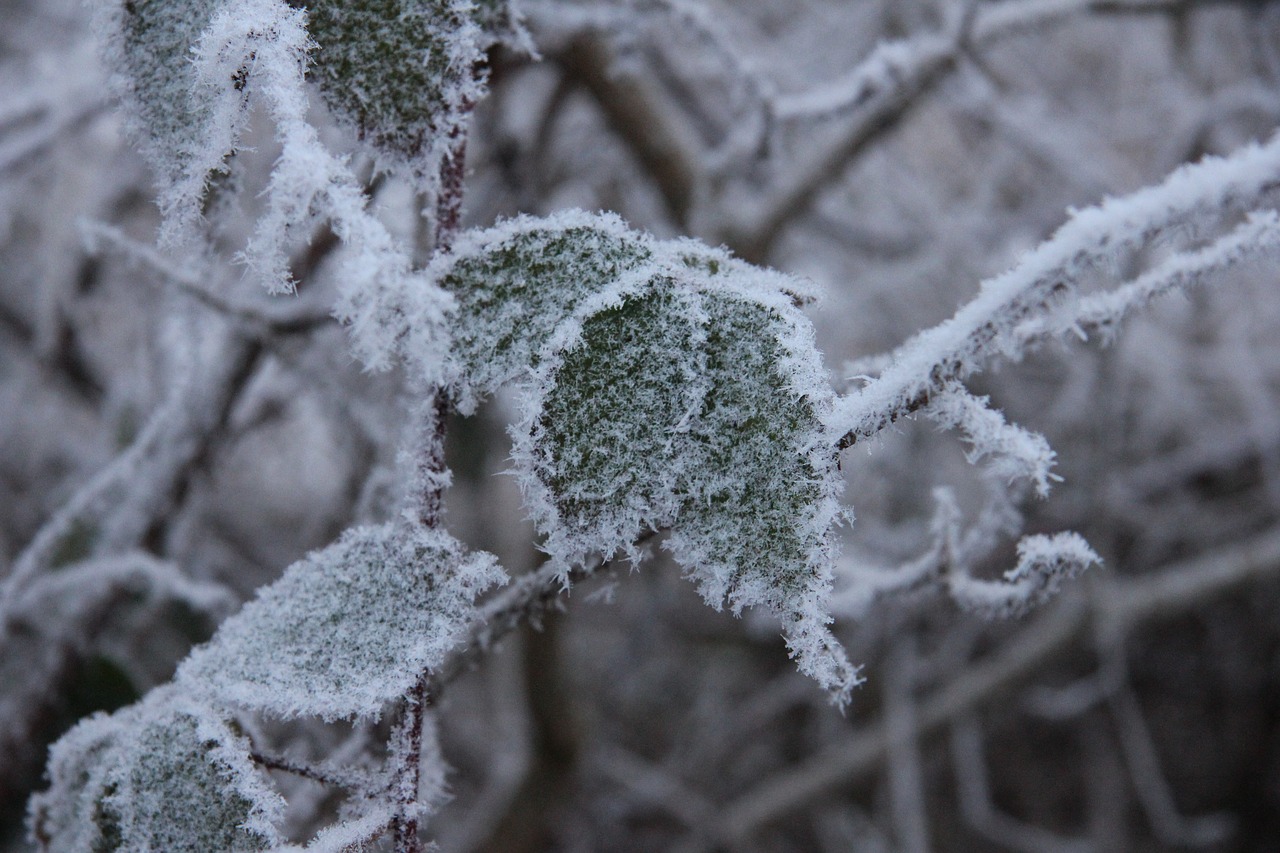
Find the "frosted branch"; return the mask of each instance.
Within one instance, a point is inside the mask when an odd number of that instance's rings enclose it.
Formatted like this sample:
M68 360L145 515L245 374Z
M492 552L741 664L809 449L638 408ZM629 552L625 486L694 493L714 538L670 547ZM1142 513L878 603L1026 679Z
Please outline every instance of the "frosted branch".
M991 617L1005 617L1023 613L1056 595L1063 581L1079 574L1089 566L1101 561L1081 537L1073 533L1060 533L1052 536L1041 535L1024 537L1018 544L1018 561L1014 568L1005 572L1002 581L990 581L976 578L963 571L947 573L946 579L951 597L964 608Z
M962 812L970 825L980 834L1000 846L1025 853L1089 853L1095 848L1089 840L1063 837L1015 819L998 811L993 801L986 759L983 753L982 736L979 724L973 714L964 714L951 725L950 740L952 763Z
M170 509L169 500L172 490L218 434L233 400L250 376L260 354L258 347L235 338L224 341L200 374L180 377L167 400L156 410L131 445L85 484L45 523L15 561L13 569L0 588L0 611L8 610L14 598L33 578L72 554L78 556L103 555L132 548L156 519Z
M1086 296L1043 317L1029 320L1019 325L1015 332L1024 348L1043 337L1070 334L1081 338L1100 333L1105 339L1113 336L1118 326L1135 311L1162 296L1206 282L1209 278L1245 263L1273 256L1280 250L1280 213L1269 210L1250 213L1245 222L1204 248L1175 254L1133 280L1111 291Z
M805 211L827 186L878 139L892 128L958 65L964 55L991 42L1090 11L1160 11L1177 9L1186 0L1026 0L979 6L970 21L962 13L943 31L878 46L865 61L836 81L797 95L782 97L766 108L793 120L853 112L845 128L835 141L808 158L753 216L725 227L727 241L751 260L762 260L786 224Z
M1133 692L1127 685L1110 697L1109 703L1116 725L1122 750L1139 801L1157 837L1167 844L1181 846L1207 846L1220 843L1230 835L1234 821L1229 814L1215 814L1189 819L1179 813L1161 766L1151 734Z
M985 461L994 476L1008 481L1025 480L1033 484L1037 495L1043 498L1049 494L1051 480L1057 479L1051 471L1056 456L1043 436L1007 422L1001 412L990 407L989 398L975 396L958 383L947 383L931 398L923 413L944 429L959 429L972 447L966 456L972 465Z
M1252 209L1280 180L1280 136L1263 145L1250 145L1226 158L1212 157L1174 171L1163 183L1074 213L1069 221L1011 270L982 283L979 295L947 321L912 338L894 353L891 365L862 389L850 392L838 400L829 424L841 448L874 435L901 417L926 405L932 396L950 384L980 370L993 359L1020 357L1026 345L1018 327L1060 305L1092 264L1123 249L1143 246L1172 228L1214 224Z
M204 278L187 270L168 258L153 246L133 239L119 229L101 222L85 220L80 224L87 251L96 254L111 249L133 265L154 272L161 282L205 307L241 324L249 331L265 336L309 331L334 321L328 310L306 304L294 305L272 301L259 305L249 304L224 297L204 284Z

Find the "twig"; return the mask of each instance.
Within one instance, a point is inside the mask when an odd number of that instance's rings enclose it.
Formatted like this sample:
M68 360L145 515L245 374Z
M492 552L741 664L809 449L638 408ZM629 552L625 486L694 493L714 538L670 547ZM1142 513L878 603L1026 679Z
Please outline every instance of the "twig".
M332 314L324 308L305 305L300 308L295 305L282 309L278 300L262 305L250 305L230 300L208 289L198 277L177 266L152 246L132 239L117 228L104 223L86 220L80 226L91 250L109 247L129 261L155 272L162 282L188 297L261 335L305 333L322 326L336 324ZM325 251L331 250L336 243L332 240L323 240Z
M831 186L870 146L892 130L975 49L1001 39L1086 12L1140 13L1169 11L1189 5L1189 0L1025 0L984 6L968 22L963 14L951 29L880 47L868 60L820 92L792 98L793 108L778 110L784 118L812 117L825 111L855 109L855 113L839 138L797 170L782 187L776 190L753 218L724 226L723 239L749 261L764 262L785 226L812 206L824 187ZM893 55L892 74L885 74L888 56ZM812 109L822 103L824 110Z
M250 753L250 758L256 763L265 768L290 773L328 786L355 790L362 786L355 780L339 778L308 765L300 764L278 756L271 756L256 750Z
M1028 853L1092 853L1094 846L1085 839L1063 837L1017 820L997 810L992 801L988 769L983 751L980 726L973 714L964 714L951 725L950 741L952 762L962 812L967 822L980 834L1003 847Z
M839 435L837 446L845 449L924 407L943 386L977 372L998 357L1016 357L1024 351L1028 340L1018 331L1027 323L1045 315L1072 290L1076 279L1096 261L1127 247L1144 246L1178 224L1213 224L1255 208L1260 198L1280 185L1280 138L1279 134L1263 146L1249 146L1227 158L1211 158L1175 171L1159 184L1075 213L1071 219L1009 271L982 282L979 294L950 319L910 339L893 353L889 365L878 377L840 399L830 422Z
M887 727L887 761L891 811L898 849L904 853L926 853L930 849L927 814L925 808L926 796L919 744L917 739L916 700L914 696L915 652L908 638L894 645L886 662L887 669L884 696L884 717Z
M421 846L418 815L422 770L424 716L436 696L432 686L432 673L424 670L408 697L396 739L400 742L399 777L395 780L398 796L398 810L392 825L396 853L419 853ZM417 413L422 422L417 432L419 447L409 449L417 470L414 484L418 493L411 496L418 523L428 528L442 527L444 491L450 480L445 458L445 444L450 407L449 394L445 387L437 387L430 395L432 401ZM434 240L436 251L444 252L450 249L459 230L465 186L466 138L465 125L459 124L452 132L450 152L440 165L440 188L437 200ZM484 72L478 65L472 72L478 79ZM468 113L475 104L467 103L461 108Z
M1190 819L1180 814L1160 763L1155 744L1132 688L1126 684L1111 696L1108 703L1116 726L1122 751L1138 799L1157 838L1167 844L1175 846L1207 846L1223 841L1230 833L1233 821L1228 814L1210 814Z
M429 685L430 694L435 695L469 668L476 657L537 613L549 606L569 587L594 575L611 564L598 556L586 564L572 569L567 572L550 563L519 577L484 604L468 630L465 638L456 645L455 650L444 663L432 673ZM637 542L643 542L653 537L657 532L650 532L638 537Z
M683 230L687 226L700 177L696 165L699 160L698 147L675 115L647 89L637 81L617 74L611 69L611 57L601 37L593 32L576 38L554 58L568 76L578 82L591 94L611 127L630 148L653 179L675 224Z

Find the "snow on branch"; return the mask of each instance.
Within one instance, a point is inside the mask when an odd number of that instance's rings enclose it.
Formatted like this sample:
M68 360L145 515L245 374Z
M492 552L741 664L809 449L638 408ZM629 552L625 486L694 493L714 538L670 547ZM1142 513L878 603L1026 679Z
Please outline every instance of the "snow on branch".
M977 518L966 526L952 490L942 487L934 489L936 507L930 527L931 536L928 548L919 556L894 568L872 568L853 558L842 560L837 569L838 589L832 599L832 611L841 617L862 618L874 603L888 596L919 590L941 591L962 608L993 619L1020 615L1056 596L1063 582L1101 561L1077 533L1028 536L1018 542L1018 563L999 580L982 580L972 573L985 560L989 560L999 543L1021 531L1022 517L1006 484L994 480L988 483L988 497Z
M171 492L220 429L225 414L246 378L246 369L257 359L256 350L241 339L220 340L214 354L203 363L201 373L188 363L186 372L177 377L169 396L153 414L131 444L79 489L44 524L14 562L13 569L0 586L0 609L7 610L22 590L44 571L92 556L101 556L132 549L155 519L167 511Z
M1218 274L1244 263L1280 253L1280 214L1271 210L1250 213L1243 224L1201 249L1177 253L1131 281L1111 291L1086 296L1043 317L1031 319L1019 325L1016 332L1022 346L1028 346L1040 338L1071 333L1082 338L1097 333L1109 338L1130 314L1159 297L1206 281L1211 275Z
M215 312L245 327L246 331L266 337L273 333L303 332L334 322L333 314L312 304L283 304L277 301L250 303L225 297L206 285L205 270L191 271L170 259L152 245L134 240L117 228L101 222L85 220L80 223L87 253L100 254L108 250L113 251L135 266L154 272L162 283Z
M970 463L976 464L986 459L993 474L1008 481L1026 480L1032 483L1038 496L1047 497L1051 480L1056 479L1051 470L1056 456L1043 436L1007 422L1002 413L989 407L989 398L975 396L958 383L948 383L932 396L923 412L944 429L960 429L972 447L966 457Z
M1214 226L1253 209L1264 195L1280 184L1280 139L1278 135L1264 145L1250 145L1227 157L1212 157L1178 169L1161 183L1074 213L1069 221L1011 270L982 283L979 295L947 321L912 338L894 352L889 366L876 379L838 399L828 423L834 439L844 448L873 435L906 414L918 410L949 383L975 373L995 358L1017 358L1025 351L1026 337L1018 332L1023 323L1043 315L1069 298L1082 274L1119 251L1140 247L1176 228L1191 229Z
M1002 581L990 581L976 578L964 571L953 571L946 574L947 584L951 597L963 607L989 617L1004 617L1022 614L1053 597L1059 590L1063 581L1076 576L1090 566L1100 562L1100 558L1077 533L1060 533L1051 536L1039 535L1025 537L1017 544L1018 560L1014 568L1005 572Z
M933 33L909 39L881 42L855 67L838 78L811 89L793 94L775 96L767 106L779 121L823 118L848 110L865 106L877 99L899 96L936 69L940 64L953 58L959 47L957 33Z
M977 4L955 3L958 13L943 31L898 40L881 42L856 66L835 79L803 92L775 96L769 106L777 119L784 121L820 119L863 107L878 100L898 97L973 46L1053 22L1058 19L1095 10L1153 11L1178 7L1178 0L1022 0L974 8Z

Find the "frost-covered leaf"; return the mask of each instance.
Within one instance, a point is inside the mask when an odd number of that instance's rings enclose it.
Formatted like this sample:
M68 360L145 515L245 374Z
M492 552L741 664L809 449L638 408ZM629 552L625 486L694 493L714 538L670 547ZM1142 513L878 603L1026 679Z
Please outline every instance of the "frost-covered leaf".
M164 178L174 182L181 176L194 152L203 146L202 140L212 116L209 107L194 97L196 74L191 58L191 51L223 0L105 0L113 19L111 57L122 76L136 114L135 123L145 140L144 149Z
M226 158L234 152L247 117L250 80L255 60L250 53L231 58L229 70L211 75L194 58L212 23L229 7L226 0L98 0L98 28L108 36L107 59L115 70L115 82L129 108L130 129L155 170L161 184L158 201L165 218L162 235L168 241L189 237L189 230L201 215L201 208L210 202L209 191L226 168ZM276 37L271 27L264 27L258 35L266 41Z
M225 623L209 644L195 651L179 669L179 682L227 701L284 717L314 715L329 719L377 715L388 701L407 693L422 672L440 664L474 614L473 599L504 576L491 555L468 552L445 532L391 524L350 530L337 542L292 565L278 581L261 590L258 597Z
M557 328L573 313L583 299L606 290L652 257L651 239L628 229L617 216L568 211L548 218L519 217L489 229L462 234L451 253L436 260L430 272L456 297L460 321L454 339L454 373L458 376L460 409L468 413L480 398L533 367Z
M484 93L472 70L484 59L485 34L479 24L504 17L504 3L490 1L477 6L465 0L308 0L309 30L319 47L314 56L313 74L330 109L356 127L358 134L392 166L407 166L426 179L435 175L434 163L443 155L470 107Z
M826 627L833 555L832 528L838 518L840 482L833 450L825 443L817 409L826 405L830 392L806 323L778 305L766 305L731 294L709 294L705 302L704 399L688 433L692 443L681 512L671 539L676 559L691 568L708 600L727 596L735 607L765 605L782 619L787 640L802 670L836 693L846 694L856 675Z
M464 330L455 342L454 363L463 410L507 380L528 374L531 399L516 438L516 461L548 552L566 567L594 553L633 553L635 538L646 529L672 528L669 547L713 606L765 606L779 616L800 667L842 698L857 678L826 626L834 525L840 514L835 453L826 441L821 415L831 406L832 393L807 321L793 306L805 288L790 277L756 268L692 241L659 241L628 230L617 218L572 212L543 220L522 218L470 236L451 256L436 260L435 274L457 297Z
M176 567L137 552L66 565L34 577L6 603L0 637L0 756L4 756L2 771L18 774L21 768L42 760L45 744L31 734L45 725L68 726L75 718L67 719L69 695L84 697L76 716L95 709L118 707L136 699L138 688L168 676L174 662L195 640L187 632L196 632L206 638L218 621L233 609L235 598L218 584L188 580Z
M167 688L154 692L143 702L109 716L100 714L84 720L52 747L48 769L51 787L31 800L30 817L31 834L44 849L68 853L174 853L240 852L268 850L279 841L274 828L284 804L268 786L250 761L248 744L214 713Z
M593 549L611 553L629 546L641 529L672 526L681 507L682 482L692 477L682 467L691 462L688 429L703 400L701 394L696 294L684 292L672 278L655 278L652 288L591 316L583 325L581 343L565 353L532 425L532 433L517 460L529 465L551 506L534 510L549 535L548 550L568 562L581 562Z

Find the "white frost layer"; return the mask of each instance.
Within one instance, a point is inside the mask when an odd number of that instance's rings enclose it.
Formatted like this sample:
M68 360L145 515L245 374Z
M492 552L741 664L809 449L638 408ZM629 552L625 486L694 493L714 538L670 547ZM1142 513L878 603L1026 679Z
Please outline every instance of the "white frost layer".
M348 530L338 541L291 566L280 580L260 590L258 597L225 622L210 642L194 651L178 670L178 683L216 699L286 718L309 715L330 719L377 716L388 702L406 694L424 672L441 664L475 615L474 598L505 577L491 555L468 552L446 532L407 525L385 525Z

